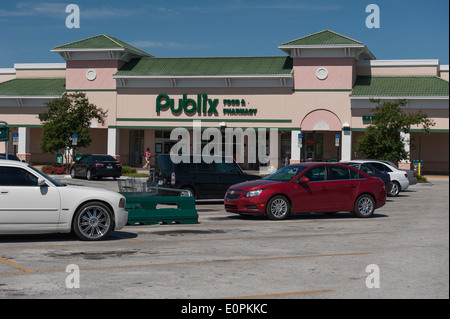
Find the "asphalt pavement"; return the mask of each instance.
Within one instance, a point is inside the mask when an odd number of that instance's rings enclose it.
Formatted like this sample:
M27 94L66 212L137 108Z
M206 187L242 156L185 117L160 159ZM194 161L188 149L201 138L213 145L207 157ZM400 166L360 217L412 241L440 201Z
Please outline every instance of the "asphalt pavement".
M191 225L179 224L175 225L127 226L122 230L113 232L109 240L97 243L80 242L75 236L53 234L0 236L0 299L90 298L124 299L175 299L186 300L176 311L182 313L184 306L202 306L201 300L224 298L228 300L243 298L258 304L260 299L449 299L449 179L430 178L430 183L414 185L395 198L389 198L385 206L377 210L371 219L359 219L344 211L333 216L321 214L306 214L293 216L284 221L271 221L263 217L244 217L227 213L223 210L223 201L198 201L196 206L200 223ZM115 189L118 183L110 179L89 181L62 177L65 183ZM73 285L74 269L78 269L79 287Z

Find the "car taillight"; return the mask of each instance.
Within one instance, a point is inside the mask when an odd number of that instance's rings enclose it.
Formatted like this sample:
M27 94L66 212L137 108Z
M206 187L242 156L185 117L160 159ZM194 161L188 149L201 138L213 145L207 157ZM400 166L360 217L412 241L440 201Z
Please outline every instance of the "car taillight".
M122 164L120 163L118 163L114 165L118 168L121 168L122 166Z
M97 168L101 168L105 166L101 163L96 163L94 164Z
M119 202L119 208L125 208L126 203L126 199L125 198L121 198Z
M175 172L172 172L171 175L171 184L174 185L175 183Z
M407 173L406 172L404 175L407 179L408 177Z

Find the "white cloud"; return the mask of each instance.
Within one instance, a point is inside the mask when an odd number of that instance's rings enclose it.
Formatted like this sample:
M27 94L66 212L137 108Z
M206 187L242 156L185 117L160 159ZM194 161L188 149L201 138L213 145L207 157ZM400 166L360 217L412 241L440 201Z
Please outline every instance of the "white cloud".
M6 10L0 10L0 17L16 17L37 16L58 18L67 15L66 10L66 6L70 3L62 3L42 2L38 3L34 2L19 2L14 9ZM110 6L92 7L85 5L79 5L82 19L90 19L109 18L129 16L140 13L143 11L136 9L124 9Z

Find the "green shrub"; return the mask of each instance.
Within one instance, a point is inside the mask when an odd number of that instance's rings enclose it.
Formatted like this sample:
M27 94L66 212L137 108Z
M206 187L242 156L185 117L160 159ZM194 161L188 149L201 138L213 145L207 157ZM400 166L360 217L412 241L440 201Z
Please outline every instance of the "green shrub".
M425 177L420 175L416 173L416 175L415 175L419 183L420 182L428 182L426 178Z
M122 168L122 175L131 174L136 174L137 171L136 168L132 168L132 167L125 165L123 165Z

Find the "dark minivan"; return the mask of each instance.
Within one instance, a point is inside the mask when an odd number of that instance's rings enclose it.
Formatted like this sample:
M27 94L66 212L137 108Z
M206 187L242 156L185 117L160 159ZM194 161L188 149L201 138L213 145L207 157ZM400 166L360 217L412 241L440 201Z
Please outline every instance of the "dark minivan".
M195 198L202 199L223 199L227 190L231 185L247 181L256 180L262 177L245 173L233 159L232 162L226 162L225 157L201 156L195 158L198 163L194 163L194 155L189 155L190 161L186 161L176 164L172 162L169 154L161 154L156 157L155 180L159 186L166 187L189 190Z

